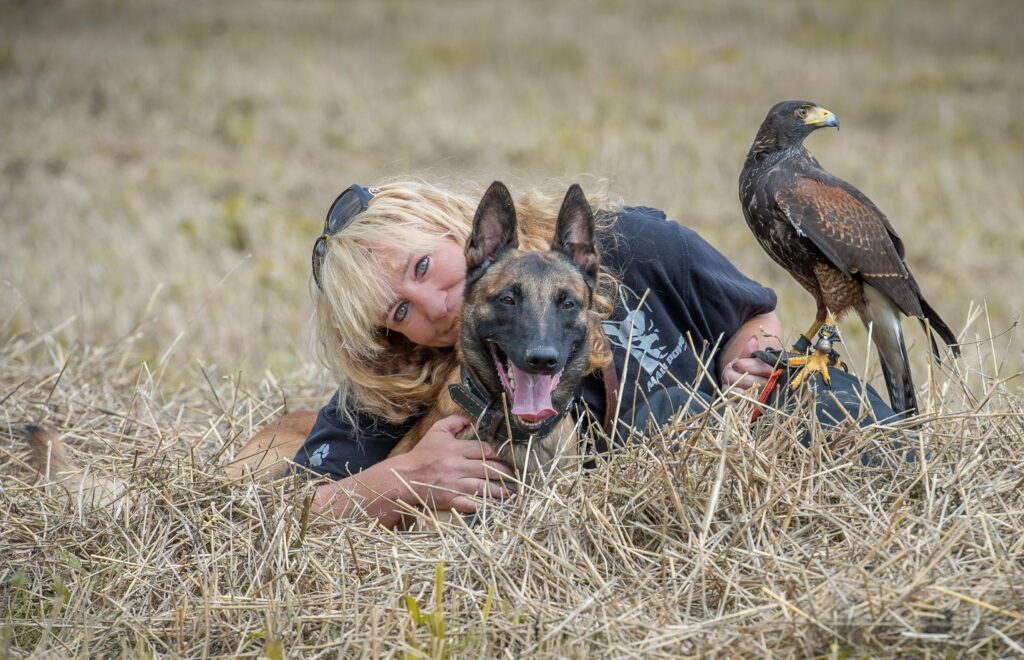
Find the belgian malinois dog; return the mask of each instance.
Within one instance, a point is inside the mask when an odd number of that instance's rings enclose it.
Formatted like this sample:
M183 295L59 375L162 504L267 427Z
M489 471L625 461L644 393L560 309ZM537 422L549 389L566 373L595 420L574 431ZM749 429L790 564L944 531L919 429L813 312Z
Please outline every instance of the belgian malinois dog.
M591 346L604 341L592 303L600 265L594 238L594 216L578 184L569 189L561 207L550 249L541 253L518 250L517 221L511 196L504 185L496 181L486 192L475 215L472 233L466 248L467 271L458 347L461 369L450 378L449 393L396 445L395 452L409 451L435 421L458 412L467 412L478 421L464 435L491 442L523 478L560 463L575 438L575 424L566 413L582 377L598 365L600 358L591 359Z
M496 181L488 188L476 212L471 236L465 250L467 267L458 350L461 366L450 375L448 390L398 444L391 455L409 451L435 422L454 413L467 413L476 420L461 436L490 442L515 467L520 478L533 480L568 459L568 448L575 448L576 426L567 412L582 377L595 368L608 366L611 357L606 350L591 350L605 345L593 300L599 269L593 212L579 185L570 186L559 213L550 250L537 252L520 250L514 203L505 185ZM262 482L284 476L316 420L312 411L292 412L262 428L239 452L237 459L223 469L229 478L251 474ZM53 435L37 426L26 428L37 469L48 478L60 478L69 491L90 486L65 477L76 470Z

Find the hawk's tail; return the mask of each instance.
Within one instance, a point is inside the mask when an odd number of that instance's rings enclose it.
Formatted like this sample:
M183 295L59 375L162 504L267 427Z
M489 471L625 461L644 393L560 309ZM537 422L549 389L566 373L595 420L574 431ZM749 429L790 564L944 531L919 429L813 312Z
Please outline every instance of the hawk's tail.
M941 356L933 333L937 334L949 347L955 357L960 357L960 351L957 338L950 328L922 296L920 300L923 316L920 321L931 343L932 351L936 359L941 362Z
M919 412L915 390L910 372L908 356L902 332L897 324L895 334L888 333L876 325L873 331L877 350L879 354L880 362L890 401L890 405L896 412L906 416L915 415Z
M868 304L861 314L864 323L871 326L871 337L877 349L884 378L890 401L890 405L895 412L908 416L918 414L918 406L910 369L910 365L901 325L902 314L898 307L883 294L871 287L864 287L865 294Z

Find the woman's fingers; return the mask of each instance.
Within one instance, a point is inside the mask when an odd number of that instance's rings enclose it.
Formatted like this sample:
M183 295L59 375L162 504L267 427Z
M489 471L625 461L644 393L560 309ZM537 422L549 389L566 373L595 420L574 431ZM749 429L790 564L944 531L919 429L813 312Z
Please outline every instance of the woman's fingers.
M460 481L456 488L450 489L438 485L430 487L425 502L430 508L437 510L449 510L454 509L462 513L474 513L481 504L481 499L503 500L512 493L500 480L488 479L465 478Z
M464 415L457 414L446 417L433 424L430 431L437 431L446 433L453 436L460 432L471 423L471 419Z
M461 439L456 436L472 421L463 415L452 415L434 423L421 440L406 456L410 464L409 481L418 484L422 499L429 507L439 510L475 511L478 504L473 498L503 499L511 493L504 482L514 477L514 471L491 444L472 439Z

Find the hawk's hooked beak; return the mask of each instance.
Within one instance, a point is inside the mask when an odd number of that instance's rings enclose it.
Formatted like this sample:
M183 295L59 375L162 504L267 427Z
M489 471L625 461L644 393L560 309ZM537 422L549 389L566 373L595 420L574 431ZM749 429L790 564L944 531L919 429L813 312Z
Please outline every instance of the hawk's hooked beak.
M835 114L828 110L819 106L808 109L808 113L804 120L805 124L816 128L825 127L834 127L839 128L839 122L838 118Z

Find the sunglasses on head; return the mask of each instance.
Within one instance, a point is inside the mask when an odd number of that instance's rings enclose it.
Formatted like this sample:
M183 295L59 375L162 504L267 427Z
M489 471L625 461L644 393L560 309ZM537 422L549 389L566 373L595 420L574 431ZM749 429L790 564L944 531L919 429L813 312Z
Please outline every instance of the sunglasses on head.
M327 242L329 238L340 231L355 217L367 209L369 200L373 198L376 191L358 184L353 184L339 195L332 204L327 213L322 233L313 246L312 259L312 273L318 289L322 289L320 277L320 270L327 251Z

